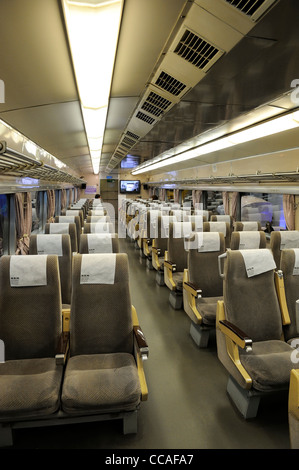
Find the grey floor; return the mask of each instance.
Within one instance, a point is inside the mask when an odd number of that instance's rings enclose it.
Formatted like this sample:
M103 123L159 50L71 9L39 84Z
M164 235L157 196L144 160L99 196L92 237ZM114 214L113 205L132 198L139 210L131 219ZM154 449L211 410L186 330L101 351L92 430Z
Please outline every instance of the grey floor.
M168 302L169 292L166 286L160 287L155 282L155 271L149 270L132 243L127 240L121 240L122 251L128 252L130 268L130 281L132 302L136 309L144 332L149 344L150 354L145 366L149 395L148 401L142 403L138 418L138 433L134 435L123 435L121 421L115 421L31 429L22 429L14 431L14 449L105 449L109 450L152 449L289 449L289 438L287 414L287 398L286 394L269 398L261 401L258 416L254 419L246 421L235 410L226 393L227 373L218 359L215 338L206 350L198 349L191 338L189 332L190 322L183 310L174 310Z

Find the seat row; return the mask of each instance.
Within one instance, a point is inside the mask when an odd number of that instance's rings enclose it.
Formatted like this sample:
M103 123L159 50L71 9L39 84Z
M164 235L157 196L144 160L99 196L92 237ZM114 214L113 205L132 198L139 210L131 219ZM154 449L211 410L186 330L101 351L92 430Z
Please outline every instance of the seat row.
M251 418L256 416L261 397L283 390L289 393L289 415L291 448L299 448L299 360L296 349L299 344L299 231L272 232L269 245L262 230L232 231L229 247L223 232L211 231L204 221L201 229L197 231L194 223L187 229L182 222L172 221L169 225L168 237L159 246L160 238L147 238L146 243L151 246L152 266L164 274L165 285L170 289L170 303L175 308L184 310L191 320L190 335L199 347L207 347L211 331L216 331L217 354L220 361L228 372L227 392L244 418ZM162 252L164 246L164 258Z
M0 364L0 442L2 446L12 445L12 429L31 426L45 426L106 419L123 419L124 433L137 432L137 411L142 400L146 400L148 393L142 361L148 356L148 346L139 324L136 311L131 303L127 255L123 253L104 253L100 254L74 254L72 264L72 284L70 326L69 331L62 331L62 306L58 255L47 254L20 256L3 256L0 260L0 320L1 342L5 352L5 358Z

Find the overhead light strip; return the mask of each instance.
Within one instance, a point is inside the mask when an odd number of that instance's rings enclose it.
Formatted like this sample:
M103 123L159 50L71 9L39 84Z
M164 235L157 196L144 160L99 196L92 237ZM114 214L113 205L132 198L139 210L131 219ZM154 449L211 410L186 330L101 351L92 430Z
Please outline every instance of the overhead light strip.
M191 148L191 144L186 143L186 151L177 151L177 154L175 148L162 154L156 158L154 162L148 162L143 164L131 173L135 175L150 171L194 158L227 148L254 140L272 135L292 129L299 126L299 111L296 111L265 122L260 123L234 133L198 146L194 147L194 139L192 139L193 147Z
M112 77L123 5L123 0L113 0L102 2L63 0L63 5L70 46L80 99L82 111L94 174L99 174L99 168L106 122Z

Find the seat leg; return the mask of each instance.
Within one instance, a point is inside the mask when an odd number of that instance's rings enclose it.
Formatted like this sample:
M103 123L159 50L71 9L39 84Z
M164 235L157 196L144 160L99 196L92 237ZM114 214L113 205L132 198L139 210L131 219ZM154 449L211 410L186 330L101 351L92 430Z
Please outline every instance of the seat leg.
M146 265L149 270L153 270L154 269L152 264L152 260L149 258L147 258L146 263Z
M132 411L134 412L129 412L124 415L123 422L123 434L136 434L137 432L137 411Z
M169 297L169 302L172 307L176 310L182 309L183 305L183 294L179 292L173 291L171 291Z
M157 271L156 274L156 278L155 276L156 282L159 286L163 286L165 285L164 278L164 272L162 271Z
M192 338L196 344L199 348L207 348L209 340L210 334L210 330L208 329L204 329L201 325L191 322L190 330L190 334Z
M0 425L0 447L5 447L12 446L13 444L12 429L10 426Z
M233 401L237 408L241 414L245 419L255 418L256 417L260 401L260 396L252 393L250 390L246 390L239 386L232 377L229 377L227 388L227 392Z

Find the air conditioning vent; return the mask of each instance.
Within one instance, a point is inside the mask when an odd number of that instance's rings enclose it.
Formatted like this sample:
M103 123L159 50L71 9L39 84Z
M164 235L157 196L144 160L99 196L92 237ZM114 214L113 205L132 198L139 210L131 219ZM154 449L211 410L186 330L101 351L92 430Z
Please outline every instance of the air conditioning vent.
M204 69L220 51L215 47L200 37L188 30L186 30L174 51L178 55L200 69Z
M137 118L151 125L152 124L156 121L154 120L156 119L152 118L146 114L142 113L139 111L136 115Z
M162 115L164 111L166 111L168 107L172 105L172 102L154 92L150 92L150 93L141 108L142 109L158 117Z
M134 132L128 131L125 133L130 137L136 140L139 140L140 136L137 136L139 135L132 133Z
M173 77L170 75L162 71L158 77L155 83L158 86L162 89L175 96L179 96L183 91L186 87L186 85Z
M251 17L256 13L260 13L257 11L263 6L262 10L265 11L265 10L270 4L274 3L273 0L225 0L225 1L239 10L243 13Z
M131 148L136 142L136 141L126 136L125 136L121 142L121 144L119 144L127 148Z

